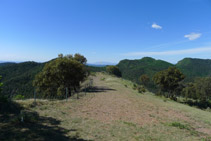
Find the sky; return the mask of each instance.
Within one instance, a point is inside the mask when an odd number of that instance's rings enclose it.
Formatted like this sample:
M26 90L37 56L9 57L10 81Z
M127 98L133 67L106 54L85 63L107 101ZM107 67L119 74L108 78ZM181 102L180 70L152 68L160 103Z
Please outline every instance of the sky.
M56 58L59 53L72 54L79 53L85 56L89 63L104 62L117 63L123 59L139 59L146 56L164 60L169 62L174 63L186 57L207 59L211 59L211 0L0 0L0 61L31 61L44 62Z

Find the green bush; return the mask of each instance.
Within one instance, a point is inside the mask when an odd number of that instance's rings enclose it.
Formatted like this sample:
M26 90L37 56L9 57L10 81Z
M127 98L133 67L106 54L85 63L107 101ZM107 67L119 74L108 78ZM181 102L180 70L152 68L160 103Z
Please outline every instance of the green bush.
M137 89L137 85L135 84L133 84L133 89L136 90Z
M104 76L102 79L101 77L101 81L104 81L105 80Z
M20 95L17 95L13 98L16 100L23 100L25 97L23 95L19 94Z
M146 92L146 91L145 87L141 85L142 86L138 86L137 89L139 93L142 93Z
M106 69L107 73L114 75L118 77L121 77L122 76L121 72L117 66L107 66Z
M176 127L180 129L188 129L190 128L186 125L182 124L178 122L172 122L170 125L174 127Z

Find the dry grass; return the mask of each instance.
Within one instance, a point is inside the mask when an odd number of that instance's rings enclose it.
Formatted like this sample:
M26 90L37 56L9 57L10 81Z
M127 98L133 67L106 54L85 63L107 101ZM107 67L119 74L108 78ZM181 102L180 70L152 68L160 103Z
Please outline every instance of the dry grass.
M140 94L132 89L132 84L131 82L104 74L99 73L95 76L92 76L94 80L94 84L96 89L77 99L68 99L68 102L62 101L48 101L38 100L37 104L35 107L32 100L17 101L32 111L39 113L40 116L53 118L61 122L58 126L67 130L66 136L70 138L75 137L87 140L162 140L211 140L211 113L209 112L184 105L171 101L164 102L162 98L157 97L150 93Z

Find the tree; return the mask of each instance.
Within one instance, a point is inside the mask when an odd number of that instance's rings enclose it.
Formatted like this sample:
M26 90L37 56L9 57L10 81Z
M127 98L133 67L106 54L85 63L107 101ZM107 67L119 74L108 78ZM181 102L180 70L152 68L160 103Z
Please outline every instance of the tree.
M114 75L118 77L119 77L123 76L121 74L121 72L117 66L107 66L106 69L106 71L110 74Z
M153 79L156 85L157 84L159 86L162 92L167 92L167 95L165 96L172 98L175 96L175 93L174 93L177 88L178 88L179 84L185 77L176 67L170 67L166 70L164 70L159 72L154 75Z
M145 87L147 85L150 80L151 79L147 76L149 75L144 74L140 76L140 81Z
M198 97L196 91L196 87L194 83L188 83L186 87L184 89L183 87L182 94L186 99L189 98L198 99Z
M193 105L198 106L200 108L205 108L209 107L211 108L211 77L207 77L203 78L198 78L192 83L188 83L186 87L184 88L182 92L183 92L183 96L185 96L186 100L187 103L192 106ZM189 98L191 99L186 99ZM195 100L192 100L193 99Z
M87 59L82 55L78 53L77 53L73 56L75 57L73 58L82 64L84 64L84 65L87 63Z
M64 96L65 88L67 88L70 96L71 96L71 91L72 89L76 90L76 88L80 86L80 82L82 82L87 76L87 71L85 65L84 66L85 61L78 61L78 58L72 57L71 56L71 55L64 56L60 53L59 57L46 64L43 69L40 73L36 75L33 85L36 86L38 91L43 92L43 93L45 97L52 96ZM86 58L81 55L80 56L84 58Z
M198 98L198 99L206 101L207 100L211 99L211 77L207 77L203 78L199 78L195 80L196 93Z

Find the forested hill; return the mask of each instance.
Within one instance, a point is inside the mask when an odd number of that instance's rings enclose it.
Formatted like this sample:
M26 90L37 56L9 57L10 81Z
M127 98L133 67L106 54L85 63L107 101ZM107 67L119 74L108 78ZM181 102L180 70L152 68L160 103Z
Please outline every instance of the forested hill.
M10 63L2 65L0 65L0 75L2 76L3 88L3 93L9 94L13 93L15 94L32 93L33 91L32 82L36 74L41 71L44 65L44 63L29 62L25 62L23 63Z
M211 60L209 59L201 59L187 58L182 59L184 60L179 61L176 65L176 67L180 69L185 75L187 80L191 81L192 79L196 77L200 77L211 76Z
M137 60L124 60L120 61L118 65L117 65L122 73L122 77L126 79L132 80L133 81L138 82L139 77L143 74L147 74L151 79L152 77L155 73L168 68L169 67L174 65L165 61L160 60L156 60L152 58L148 57L144 57L144 58Z

